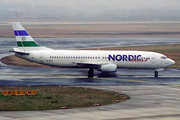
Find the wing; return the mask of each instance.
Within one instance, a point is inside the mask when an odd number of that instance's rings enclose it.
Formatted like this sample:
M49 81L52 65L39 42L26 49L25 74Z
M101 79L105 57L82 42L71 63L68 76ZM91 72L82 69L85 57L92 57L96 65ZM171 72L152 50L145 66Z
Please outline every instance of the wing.
M89 67L98 68L102 66L100 65L104 65L109 63L101 62L84 62L76 63L78 62L74 62L72 63L76 64L80 66Z

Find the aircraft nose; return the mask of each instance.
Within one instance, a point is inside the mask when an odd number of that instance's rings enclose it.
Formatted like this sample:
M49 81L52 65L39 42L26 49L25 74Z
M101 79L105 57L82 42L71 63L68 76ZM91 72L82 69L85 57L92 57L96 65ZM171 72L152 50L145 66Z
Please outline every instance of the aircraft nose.
M174 65L175 63L175 61L171 59L169 59L169 63L170 65Z
M171 59L167 58L169 59L165 59L164 64L165 67L167 67L171 66L175 64L175 61Z

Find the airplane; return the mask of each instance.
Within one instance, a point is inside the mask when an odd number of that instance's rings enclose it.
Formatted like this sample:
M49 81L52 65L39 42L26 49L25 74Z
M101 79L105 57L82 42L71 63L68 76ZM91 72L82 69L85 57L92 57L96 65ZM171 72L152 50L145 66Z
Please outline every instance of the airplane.
M14 52L16 56L24 59L42 64L59 67L70 68L89 68L88 74L89 78L94 76L94 69L103 72L116 72L118 68L137 69L154 69L155 71L153 76L158 77L158 71L164 69L162 68L168 67L176 63L171 59L162 54L154 52L140 51L119 51L97 50L56 50L39 45L30 35L19 22L13 22L12 24L18 48L12 48L14 49L10 52Z

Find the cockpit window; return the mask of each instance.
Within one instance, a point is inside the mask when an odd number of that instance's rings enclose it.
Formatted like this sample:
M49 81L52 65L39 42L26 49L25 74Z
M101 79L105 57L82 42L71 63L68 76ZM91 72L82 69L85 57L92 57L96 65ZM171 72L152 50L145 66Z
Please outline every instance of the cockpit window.
M167 57L166 56L162 56L161 59L167 59Z

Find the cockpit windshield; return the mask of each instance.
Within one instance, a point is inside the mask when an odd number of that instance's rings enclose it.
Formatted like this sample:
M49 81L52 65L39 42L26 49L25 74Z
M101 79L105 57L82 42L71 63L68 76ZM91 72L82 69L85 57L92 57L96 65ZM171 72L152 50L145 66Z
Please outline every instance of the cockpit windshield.
M161 59L167 59L167 57L166 56L162 56Z

